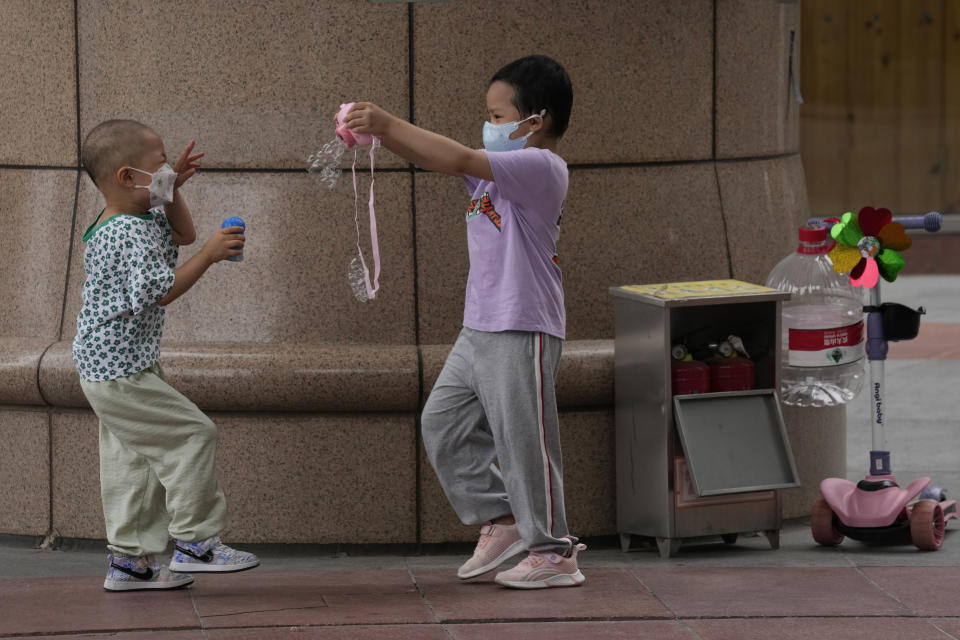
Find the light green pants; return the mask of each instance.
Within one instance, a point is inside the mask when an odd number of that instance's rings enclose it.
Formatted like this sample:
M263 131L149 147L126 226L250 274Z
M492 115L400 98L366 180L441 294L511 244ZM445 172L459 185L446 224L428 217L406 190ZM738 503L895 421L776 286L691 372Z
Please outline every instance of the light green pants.
M226 503L215 474L216 426L196 405L165 382L161 365L157 364L131 376L103 382L81 381L82 390L99 419L99 443L101 492L109 550L116 553L135 556L164 552L170 537L186 541L200 541L219 533L225 527Z

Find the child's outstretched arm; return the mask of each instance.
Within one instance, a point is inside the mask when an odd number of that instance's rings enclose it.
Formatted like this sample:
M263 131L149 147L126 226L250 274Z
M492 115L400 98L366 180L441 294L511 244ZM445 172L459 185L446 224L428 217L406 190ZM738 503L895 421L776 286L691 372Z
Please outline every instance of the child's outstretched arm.
M192 244L196 239L196 233L191 214L183 197L180 193L179 188L196 173L200 165L197 162L205 153L191 154L196 142L191 140L172 169L178 174L175 182L173 202L165 206L165 212L172 231L172 238L175 245L182 246Z
M418 127L385 111L370 102L357 102L344 119L345 124L352 130L378 136L383 146L417 166L424 169L459 176L468 175L487 180L494 180L489 161L484 152L469 148L451 139Z
M241 255L245 239L242 227L224 227L216 231L207 242L203 248L182 265L174 270L174 284L167 294L156 303L160 306L165 306L182 295L193 286L211 265L233 255Z

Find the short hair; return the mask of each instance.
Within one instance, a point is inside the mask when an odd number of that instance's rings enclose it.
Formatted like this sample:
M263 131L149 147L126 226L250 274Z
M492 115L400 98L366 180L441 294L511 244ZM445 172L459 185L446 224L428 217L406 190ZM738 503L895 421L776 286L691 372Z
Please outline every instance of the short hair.
M81 162L94 184L101 188L105 182L105 178L122 166L132 166L139 162L145 151L146 133L153 131L149 127L133 120L115 119L106 121L96 126L87 135L81 147Z
M514 98L513 103L523 117L539 114L543 108L552 116L551 133L557 137L562 137L568 127L573 98L572 85L566 70L554 60L544 55L531 55L511 62L495 73L489 84L500 81L510 84L514 89Z

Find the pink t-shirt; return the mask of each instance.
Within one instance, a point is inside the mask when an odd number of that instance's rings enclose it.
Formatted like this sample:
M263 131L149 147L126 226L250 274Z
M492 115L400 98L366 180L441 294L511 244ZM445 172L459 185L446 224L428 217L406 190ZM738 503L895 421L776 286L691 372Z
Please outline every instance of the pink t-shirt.
M466 215L470 266L465 296L464 326L476 330L494 332L511 330L541 332L565 339L565 313L561 271L557 251L563 204L568 188L568 169L564 160L549 150L532 147L516 151L486 152L495 180L487 181L464 175L464 181L473 196Z

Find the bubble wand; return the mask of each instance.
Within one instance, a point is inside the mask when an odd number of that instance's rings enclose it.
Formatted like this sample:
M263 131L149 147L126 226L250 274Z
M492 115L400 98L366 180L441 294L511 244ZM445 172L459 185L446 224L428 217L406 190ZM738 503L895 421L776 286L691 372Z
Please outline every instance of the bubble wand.
M338 181L341 171L339 164L345 150L350 147L354 148L352 172L355 201L355 223L357 235L357 257L352 259L348 268L348 281L352 291L357 300L364 302L375 298L379 289L380 259L374 204L374 188L375 148L381 145L379 138L373 135L354 132L347 127L344 120L354 103L342 104L335 118L335 138L307 158L308 164L308 172L319 176L319 182L329 189L333 189ZM359 219L359 198L356 168L359 146L370 146L370 163L371 179L368 205L370 217L371 248L373 253L374 275L372 280L361 249Z
M373 135L354 132L347 127L344 120L354 103L342 104L335 118L336 124L335 132L337 137L347 148L354 147L354 157L352 167L353 184L355 196L355 223L357 235L357 248L359 264L356 257L352 260L349 269L349 277L355 296L359 300L364 301L374 299L379 288L379 278L381 267L374 203L374 165L375 150L380 144L379 138ZM371 177L368 205L370 218L370 235L374 266L374 275L372 284L369 271L364 258L360 243L358 183L357 184L356 165L359 146L370 146L369 154ZM363 289L359 288L362 283Z

